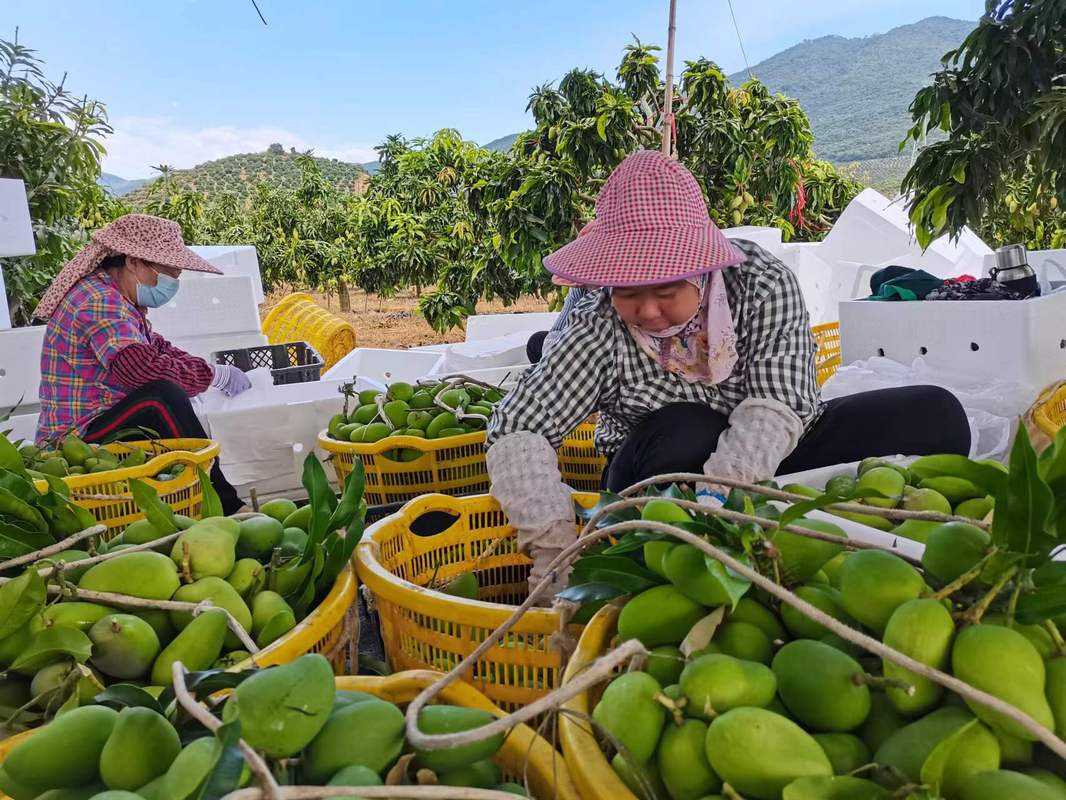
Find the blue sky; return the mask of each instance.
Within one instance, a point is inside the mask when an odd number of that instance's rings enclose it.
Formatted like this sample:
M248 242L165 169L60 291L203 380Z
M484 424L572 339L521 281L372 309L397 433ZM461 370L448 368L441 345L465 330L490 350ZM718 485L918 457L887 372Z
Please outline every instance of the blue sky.
M353 161L373 160L373 146L389 134L426 135L442 127L456 127L468 138L482 143L528 126L525 104L531 88L579 65L612 74L630 34L665 46L667 0L476 0L257 0L269 24L261 25L250 0L4 0L0 5L0 38L10 39L18 25L20 42L38 50L54 80L67 71L69 87L106 102L115 128L104 169L129 178L149 175L149 165L164 162L182 168L230 153L263 150L271 141ZM979 0L733 0L748 59L753 64L803 40L826 35L865 36L934 15L976 20L984 5ZM705 55L732 72L745 66L725 0L678 0L678 61Z

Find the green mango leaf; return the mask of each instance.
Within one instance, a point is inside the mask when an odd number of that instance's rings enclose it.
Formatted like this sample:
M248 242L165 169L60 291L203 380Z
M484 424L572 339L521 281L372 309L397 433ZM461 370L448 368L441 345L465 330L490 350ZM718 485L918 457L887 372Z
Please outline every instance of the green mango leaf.
M231 672L219 669L213 669L185 674L186 685L191 694L198 699L202 700L220 691L234 688L248 678L257 673L257 669L248 669L235 672ZM174 702L175 698L173 687L169 685L160 695L158 702L163 708L167 708Z
M1045 587L1036 592L1022 594L1019 598L1015 613L1016 620L1022 624L1038 624L1055 617L1066 612L1066 585L1057 585L1049 587Z
M328 530L328 524L338 502L323 468L317 456L312 451L304 460L302 483L308 495L310 505L312 509L309 527L309 536L303 552L300 557L300 564L309 562L320 549Z
M1032 564L1047 560L1056 542L1045 530L1054 500L1050 489L1038 472L1036 455L1024 426L1019 426L1010 457L1010 472L995 497L995 510L991 533L993 544L1024 556L1023 564Z
M623 556L594 555L584 557L575 562L572 573L574 582L589 583L605 583L616 587L624 593L637 593L665 582L662 578L631 559Z
M1040 475L1051 490L1054 501L1049 517L1048 530L1061 540L1066 540L1066 426L1059 429L1054 441L1040 456L1038 464Z
M137 508L145 514L146 518L154 527L165 535L176 532L178 528L174 518L174 511L159 498L157 491L146 483L137 479L130 479L128 483Z
M15 472L0 469L0 488L4 488L21 501L33 505L41 499L41 495L30 481Z
M207 775L196 796L201 800L218 800L239 788L241 779L245 766L244 758L239 747L241 728L239 719L235 719L218 727L215 735L222 745L222 753Z
M590 508L576 507L576 513L579 518L586 521L590 520L606 506L619 502L623 499L619 495L609 492L601 492L597 504ZM603 527L620 522L636 520L640 518L640 512L638 508L631 507L612 512L601 519L597 524L597 528Z
M45 580L36 569L30 569L0 587L0 639L4 639L22 628L38 613L44 608L47 596Z
M39 509L27 502L22 500L5 488L0 487L0 513L6 520L43 534L48 534L48 525Z
M857 501L871 497L884 498L888 496L872 488L862 488L846 494L836 494L826 493L806 501L792 504L782 511L778 519L778 524L782 526L787 525L803 517L812 510L818 510L837 503Z
M932 750L922 765L920 775L921 783L937 789L942 783L946 768L952 757L960 747L964 749L971 734L980 723L976 718L961 727L949 736L939 742Z
M10 441L7 435L0 435L0 469L9 470L20 476L25 476L27 473L22 456L18 451L14 444Z
M1066 562L1062 561L1048 561L1033 572L1032 576L1034 584L1039 588L1046 588L1062 584L1066 584Z
M355 459L351 473L347 477L340 500L330 517L327 527L328 532L346 529L359 516L365 485L365 472L361 459Z
M704 555L705 563L712 576L716 578L729 596L731 603L731 608L735 609L737 602L751 589L751 581L736 573L709 555ZM751 566L750 560L745 554L730 552L729 554L745 565Z
M629 531L615 544L611 545L601 552L605 555L620 555L641 550L646 542L660 540L665 538L669 535L651 531Z
M155 697L140 686L129 683L118 683L109 686L93 698L95 703L108 706L117 710L130 707L141 707L150 709L165 716L165 709Z
M953 454L939 454L920 458L908 465L908 469L920 479L945 476L962 478L970 481L989 494L995 495L1007 481L1007 474L997 467L976 462L964 456Z
M608 600L625 594L616 586L608 583L590 582L568 587L555 595L556 597L570 602L581 604Z
M218 494L210 480L209 476L205 473L203 469L198 466L196 468L200 487L202 492L201 517L202 519L224 516L223 508Z
M49 534L27 529L21 525L7 520L0 520L0 560L6 560L34 552L55 543L54 537Z
M30 643L11 665L10 669L23 672L35 672L44 667L68 657L79 663L83 663L90 658L93 644L86 634L77 628L60 626L43 629L33 637Z

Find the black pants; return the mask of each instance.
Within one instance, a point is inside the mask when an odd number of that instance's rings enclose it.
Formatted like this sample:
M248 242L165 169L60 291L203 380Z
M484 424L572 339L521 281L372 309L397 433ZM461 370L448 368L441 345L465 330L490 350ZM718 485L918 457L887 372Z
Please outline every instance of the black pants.
M527 341L526 350L528 362L535 365L541 360L543 352L543 344L548 333L547 331L535 332Z
M111 408L103 412L89 424L86 441L98 441L125 429L145 428L155 432L159 438L207 438L207 434L195 414L188 397L180 386L170 381L158 380L147 384L133 391ZM225 515L236 513L243 504L236 491L223 475L217 457L210 471L211 482L219 496ZM145 438L144 434L133 432L121 437L128 440Z
M968 454L971 439L967 418L956 396L936 386L914 386L866 392L830 400L818 421L808 430L795 449L780 465L778 475L860 460L866 457L898 454L923 455L942 453ZM604 474L604 485L614 492L656 475L677 472L702 473L705 460L716 449L719 437L729 424L726 416L701 403L680 403L667 406L648 415L632 431L612 457Z

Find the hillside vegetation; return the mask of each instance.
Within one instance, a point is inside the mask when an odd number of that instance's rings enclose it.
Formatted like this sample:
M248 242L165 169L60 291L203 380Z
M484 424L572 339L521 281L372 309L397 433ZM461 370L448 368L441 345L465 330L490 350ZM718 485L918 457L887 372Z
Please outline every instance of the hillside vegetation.
M268 150L257 153L238 154L207 162L190 169L168 171L173 186L185 191L202 193L208 197L231 193L242 199L250 197L261 182L281 190L294 190L300 183L302 173L297 163L298 153L294 150L285 151L280 145L272 145ZM329 158L313 157L325 181L336 189L349 192L360 192L365 188L367 173L360 165ZM122 198L136 209L147 203L151 186L150 182L127 194Z

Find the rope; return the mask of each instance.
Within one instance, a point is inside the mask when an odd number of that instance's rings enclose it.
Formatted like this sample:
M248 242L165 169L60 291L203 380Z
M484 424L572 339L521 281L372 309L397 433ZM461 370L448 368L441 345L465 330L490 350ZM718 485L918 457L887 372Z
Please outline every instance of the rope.
M727 0L733 24L736 34L738 42L744 61L746 69L751 79L755 78L750 66L742 38L733 7L732 0Z

